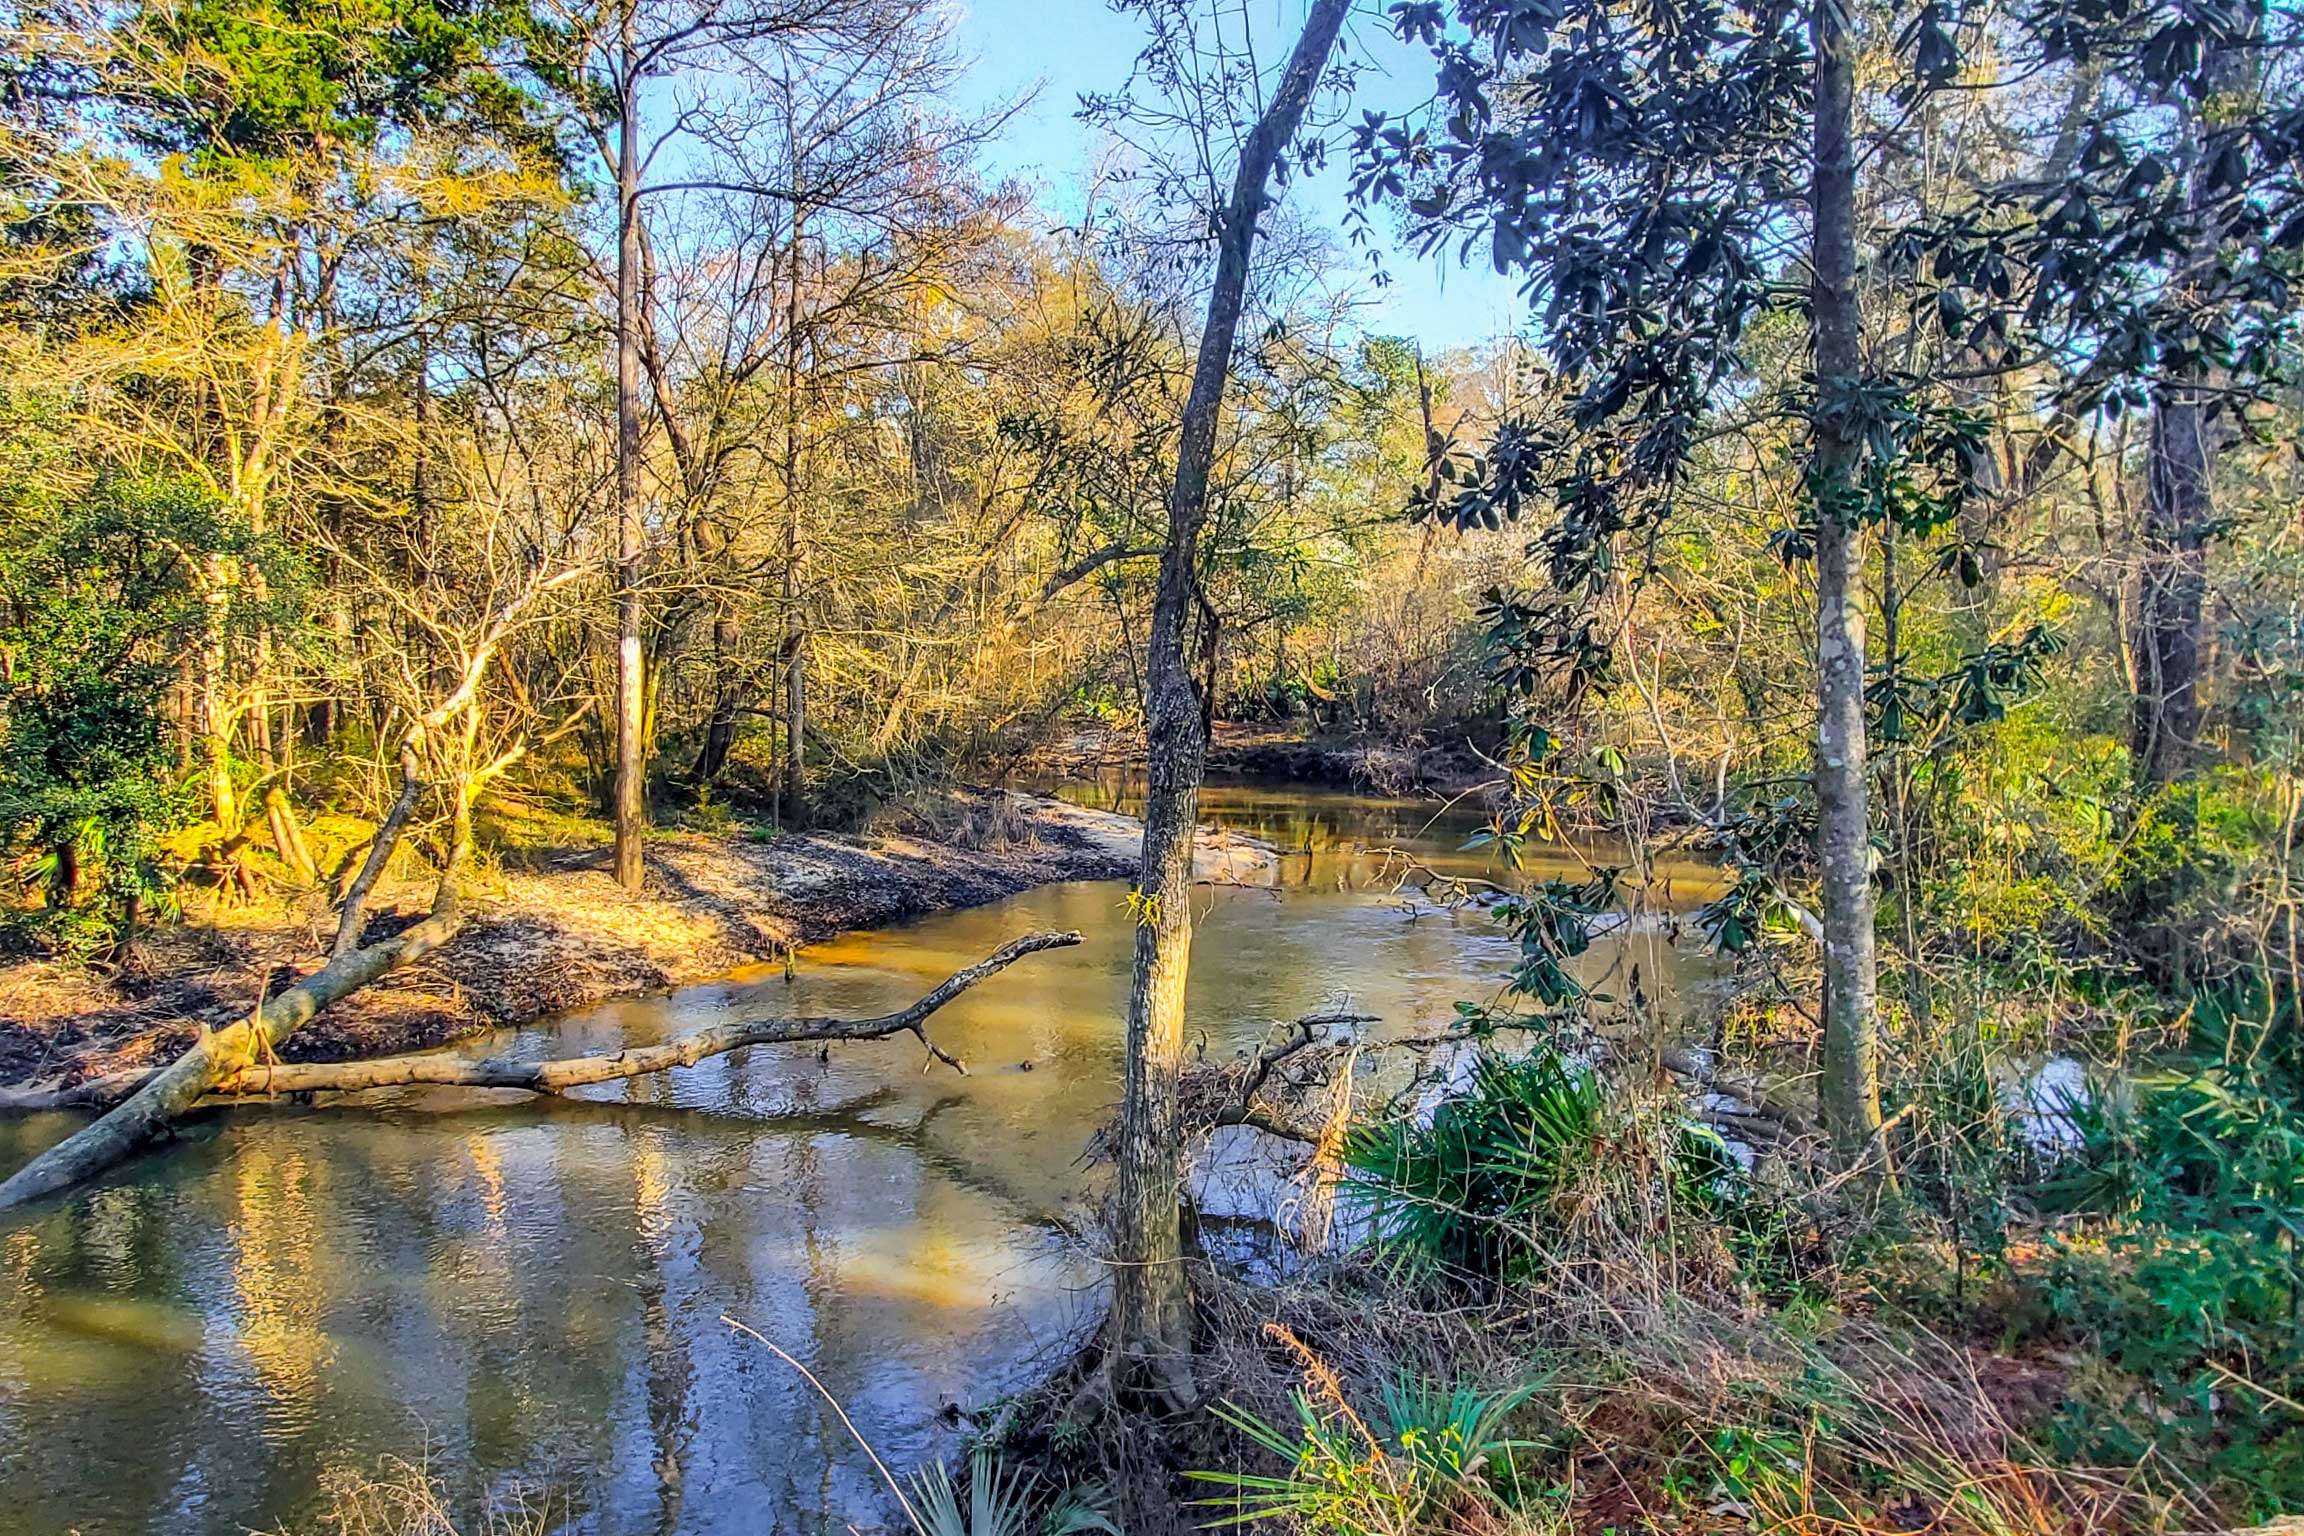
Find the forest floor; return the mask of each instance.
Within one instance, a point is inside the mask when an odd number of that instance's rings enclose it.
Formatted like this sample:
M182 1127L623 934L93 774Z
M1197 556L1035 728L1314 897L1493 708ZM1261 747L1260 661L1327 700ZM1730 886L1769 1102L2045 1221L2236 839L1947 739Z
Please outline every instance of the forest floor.
M446 951L372 985L308 1024L283 1051L285 1059L335 1061L415 1049L632 995L702 981L847 931L885 926L935 911L991 902L1048 882L1123 878L1135 871L1142 828L1135 819L1035 795L956 796L947 813L911 830L872 834L663 831L649 838L645 889L627 893L609 877L607 849L594 837L575 843L516 839L466 881L472 922ZM35 958L0 966L0 1084L65 1085L174 1055L203 1027L225 1023L318 965L333 934L333 916L319 891L292 900L245 905L189 904L184 922L146 932L131 963L115 970ZM430 872L395 869L371 902L370 932L413 921L431 902ZM546 830L591 829L591 823L566 823Z

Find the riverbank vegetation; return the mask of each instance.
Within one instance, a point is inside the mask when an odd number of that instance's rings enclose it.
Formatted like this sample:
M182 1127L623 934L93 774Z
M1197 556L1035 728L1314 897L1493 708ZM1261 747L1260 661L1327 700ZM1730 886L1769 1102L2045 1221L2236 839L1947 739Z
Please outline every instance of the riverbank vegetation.
M1415 1042L1455 1070L1443 1094L1351 1100L1356 1068L1386 1045L1329 1050L1310 1117L1257 1104L1283 1040L1211 1120L1303 1142L1308 1204L1362 1200L1373 1250L1246 1294L1208 1278L1196 1332L1116 1323L1104 1357L1053 1433L1130 1381L1168 1409L1187 1464L1238 1435L1207 1513L1326 1529L2202 1529L2299 1508L2297 1197L2299 673L2292 283L2299 210L2287 22L2255 11L1878 15L1573 7L1395 13L1439 60L1439 107L1353 131L1361 191L1437 247L1476 251L1527 280L1547 393L1486 440L1439 451L1415 509L1456 529L1522 527L1528 564L1483 613L1504 723L1502 803L1481 841L1507 858L1599 824L1627 845L1495 905L1522 945L1504 1008L1467 1005L1454 1039ZM1692 918L1746 982L1698 1054L1671 1036L1636 972L1596 987L1576 973L1597 929L1654 915L1656 853L1693 841L1720 851L1735 883ZM1118 1139L1162 1145L1173 1110L1126 1108ZM1119 1255L1184 1290L1161 1241L1131 1246L1127 1211Z
M751 932L788 866L836 884L895 837L985 855L990 884L1109 872L1114 852L1017 823L991 791L1112 739L1147 771L1125 1054L1109 1151L1111 1320L1048 1387L984 1414L962 1484L1101 1485L1094 1507L1130 1531L1251 1520L1316 1531L2193 1532L2304 1511L2304 870L2304 404L2295 385L2304 168L2295 17L2262 4L1414 3L1353 20L1340 0L1291 7L1281 36L1227 7L1135 0L1146 51L1082 111L1121 147L1066 219L987 168L1015 107L962 92L950 14L921 0L72 5L15 4L0 79L0 840L14 998L67 974L173 1014L156 1070L19 1007L25 1104L129 1102L0 1188L0 1205L53 1197L234 1084L294 1080L314 1015L475 947L474 913L524 942L518 882L581 869L603 887L550 966L580 970L652 899ZM1473 769L1493 879L1392 866L1431 905L1485 913L1517 941L1509 975L1467 978L1454 1019L1303 1021L1235 1064L1194 1061L1185 1009L1199 787L1225 723L1408 786L1426 748ZM1355 311L1352 274L1391 243L1520 283L1523 329L1474 348L1375 333ZM1191 1209L1193 1168L1243 1138L1300 1150L1289 1210L1243 1251ZM1722 955L1727 981L1693 1000L1584 962L1615 927ZM169 967L214 974L237 926L266 932L208 1019ZM348 1485L360 1521L449 1521L428 1475L404 1496ZM1341 231L1283 194L1327 166L1350 184ZM1681 901L1658 870L1694 853L1727 872L1716 900ZM403 1060L365 1080L561 1084ZM790 1021L809 1040L918 1028L924 1016ZM1434 82L1421 109L1367 106L1382 71ZM1566 847L1584 873L1524 878L1517 863Z

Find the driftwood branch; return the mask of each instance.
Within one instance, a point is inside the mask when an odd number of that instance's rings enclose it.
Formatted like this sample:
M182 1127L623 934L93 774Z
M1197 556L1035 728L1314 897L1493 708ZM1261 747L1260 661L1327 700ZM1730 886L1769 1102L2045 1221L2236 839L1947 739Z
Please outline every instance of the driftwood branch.
M471 1061L436 1055L402 1055L349 1063L256 1064L247 1058L184 1102L185 1109L202 1097L240 1098L419 1085L513 1088L552 1095L586 1084L626 1079L688 1065L750 1045L871 1039L913 1033L931 1057L965 1074L965 1064L927 1037L925 1021L960 994L1028 954L1081 943L1078 932L1026 935L957 973L902 1010L869 1018L791 1017L709 1028L658 1045L602 1055L533 1062ZM0 1089L0 1113L102 1108L115 1105L177 1067L116 1073L59 1089ZM266 1005L269 1018L291 1002L293 991ZM231 1034L227 1031L206 1037L194 1053ZM24 1200L66 1185L60 1184L21 1195ZM329 973L326 969L302 985L314 987ZM82 1135L110 1124L109 1116ZM387 945L415 936L415 928Z
M965 1064L928 1038L926 1020L962 993L1027 955L1083 942L1078 931L1029 935L1012 941L984 959L960 971L903 1009L871 1018L789 1017L713 1026L659 1044L605 1054L533 1062L458 1059L434 1054L397 1056L357 1062L253 1065L213 1085L212 1093L234 1096L347 1091L414 1085L507 1088L554 1094L579 1086L631 1078L686 1066L748 1046L785 1043L868 1040L904 1033L914 1034L931 1057L965 1074Z
M1256 1097L1280 1062L1301 1051L1326 1042L1332 1029L1378 1022L1377 1016L1339 1011L1299 1017L1286 1036L1257 1053L1232 1103L1218 1110L1213 1122L1214 1126L1247 1125L1285 1135L1292 1133L1273 1129L1280 1122L1256 1107Z
M1657 1052L1658 1061L1665 1069L1753 1107L1759 1118L1773 1121L1795 1135L1813 1134L1816 1125L1808 1106L1788 1098L1782 1091L1749 1075L1736 1073L1707 1060L1703 1053L1685 1047L1665 1046Z

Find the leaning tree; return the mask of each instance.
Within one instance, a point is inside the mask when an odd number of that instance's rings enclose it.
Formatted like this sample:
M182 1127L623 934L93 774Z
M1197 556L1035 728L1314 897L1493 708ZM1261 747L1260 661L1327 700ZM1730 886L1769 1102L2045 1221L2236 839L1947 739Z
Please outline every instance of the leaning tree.
M1141 867L1130 901L1137 922L1128 1010L1115 1208L1115 1284L1106 1342L1112 1383L1141 1387L1175 1404L1192 1404L1190 1291L1183 1265L1180 1076L1183 1062L1185 986L1192 932L1190 905L1198 800L1205 769L1216 635L1200 575L1219 425L1261 225L1273 202L1270 185L1320 84L1349 8L1347 0L1313 0L1302 31L1266 101L1242 137L1228 190L1213 178L1214 155L1199 159L1214 195L1205 209L1214 238L1215 265L1178 434L1144 675L1148 776ZM1155 84L1172 97L1185 82L1219 81L1232 104L1262 95L1252 56L1203 71L1210 59L1194 54L1189 11L1168 0L1146 5L1159 38L1145 56Z

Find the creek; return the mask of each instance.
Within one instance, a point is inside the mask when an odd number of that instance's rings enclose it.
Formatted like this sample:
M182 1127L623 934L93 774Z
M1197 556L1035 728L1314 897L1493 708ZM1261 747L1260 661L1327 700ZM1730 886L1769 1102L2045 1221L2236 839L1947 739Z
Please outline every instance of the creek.
M1130 946L1124 884L1071 883L803 950L791 970L765 968L460 1044L463 1053L564 1055L647 1042L735 1015L884 1012L1019 933L1078 927L1086 943L1034 957L960 998L930 1023L971 1074L924 1064L916 1041L754 1049L555 1101L470 1090L399 1090L323 1107L245 1106L203 1115L183 1138L96 1187L0 1229L0 1528L30 1536L218 1536L305 1522L333 1478L375 1471L382 1458L424 1459L451 1490L548 1495L576 1530L609 1535L883 1529L890 1505L866 1456L792 1369L722 1321L737 1317L810 1365L891 1467L908 1469L949 1451L960 1429L946 1405L972 1409L1029 1383L1076 1347L1102 1310L1098 1264L1075 1237L1099 1180L1081 1152L1115 1101ZM1211 1055L1250 1047L1278 1022L1345 1002L1396 1032L1444 1025L1457 1001L1493 999L1515 947L1487 915L1421 901L1377 848L1404 849L1439 870L1495 878L1489 857L1461 850L1473 819L1419 803L1285 788L1211 787L1205 819L1269 839L1284 853L1269 885L1198 889L1188 1016ZM1639 967L1664 1012L1709 962L1646 925L1602 937L1578 968L1593 983ZM14 1167L73 1123L55 1115L0 1125L0 1168ZM1715 894L1711 872L1690 862L1662 869L1655 904L1685 909ZM1068 791L1096 804L1126 797L1109 786Z

